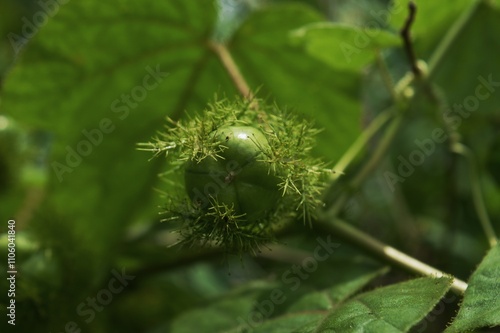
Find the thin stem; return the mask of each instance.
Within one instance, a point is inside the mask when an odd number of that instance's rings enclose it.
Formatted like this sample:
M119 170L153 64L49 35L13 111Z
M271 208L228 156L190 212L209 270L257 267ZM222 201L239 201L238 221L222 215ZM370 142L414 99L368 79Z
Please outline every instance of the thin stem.
M416 273L424 276L435 277L451 276L408 255L388 245L383 243L367 234L353 227L344 221L333 217L334 221L330 218L325 217L317 221L325 228L329 231L341 236L359 245L371 253L376 255L391 263L400 267L411 273ZM462 295L467 288L467 283L454 277L451 288L457 294Z
M491 247L498 245L498 239L496 235L487 211L486 207L480 186L480 181L476 164L473 152L466 146L460 143L455 143L452 147L452 151L465 157L469 164L469 174L474 207L475 207L476 213L480 221L481 225Z
M361 184L367 177L376 167L387 151L399 129L403 119L403 117L400 113L391 123L384 136L377 147L370 159L356 176L351 183L351 187L356 188L360 186Z
M447 113L450 109L445 92L437 85L433 83L429 80L424 83L428 85L426 91L428 97L432 103L436 104L439 109L443 114ZM450 139L450 147L451 147L458 142L460 136L456 128L453 127L450 123L445 121L444 125Z
M439 65L450 48L451 44L457 40L458 36L463 30L465 26L469 21L470 18L475 11L477 6L482 1L475 1L474 4L470 5L469 9L462 14L455 22L450 29L448 29L446 34L433 53L430 59L429 64L428 76L431 77L439 67Z
M386 63L382 57L382 55L380 49L376 49L376 59L377 65L380 71L380 74L386 88L390 94L392 99L394 103L398 103L397 102L399 98L399 94L397 92L393 81Z
M399 114L390 124L382 139L369 160L349 184L349 190L356 190L362 183L377 166L387 151L401 125L403 118L402 114ZM349 192L344 192L335 202L329 211L334 217L338 214L349 198Z
M417 64L417 60L411 39L410 33L411 27L414 21L417 12L417 8L414 2L410 1L408 4L409 13L404 25L400 32L401 37L403 38L404 46L407 55L410 63L411 68L415 78L420 78L422 74Z
M368 142L393 115L392 108L390 108L383 111L379 114L373 119L365 130L358 136L356 140L348 149L342 156L333 168L336 173L332 175L333 180L337 179L347 168L366 145Z
M254 101L254 95L245 79L241 73L237 65L225 45L223 44L211 41L209 42L209 46L214 52L218 57L224 67L227 71L236 87L241 94L246 100L250 101Z

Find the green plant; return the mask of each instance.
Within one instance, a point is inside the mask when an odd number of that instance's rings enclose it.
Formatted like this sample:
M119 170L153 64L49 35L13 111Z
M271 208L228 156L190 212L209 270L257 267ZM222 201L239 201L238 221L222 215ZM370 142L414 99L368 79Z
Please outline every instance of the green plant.
M0 309L12 315L12 290L15 286L15 329L24 332L326 332L492 332L500 326L498 222L500 218L499 95L500 7L497 0L411 1L265 0L226 0L110 1L4 0L0 6L0 88L0 208L1 218L0 253L7 259L15 242L16 284L8 272L0 280L0 289L6 292L0 302ZM255 151L248 166L259 175L247 175L252 186L266 180L252 195L238 187L240 181L225 161L239 144L224 134L242 130L256 140L242 151ZM220 171L221 192L209 190L205 201L192 191L207 185L206 173L194 180L192 171ZM147 160L148 154L136 150L138 142L148 142L155 132L159 136L141 147L163 156ZM1 272L12 270L13 260L0 262ZM3 319L0 330L10 332L14 327Z

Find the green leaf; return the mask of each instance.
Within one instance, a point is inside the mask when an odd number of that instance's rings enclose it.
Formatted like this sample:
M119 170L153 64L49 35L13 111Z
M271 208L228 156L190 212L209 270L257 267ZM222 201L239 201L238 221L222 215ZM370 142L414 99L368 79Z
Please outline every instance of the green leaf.
M303 311L320 310L328 310L342 302L357 292L374 279L387 273L389 268L376 269L368 263L356 260L333 260L318 268L318 269L311 278L309 284L317 286L328 286L319 291L314 290L306 293L296 298L290 298L292 302L286 309L285 314L296 313ZM337 270L333 277L330 275L332 267L342 267L342 270Z
M468 281L468 287L465 292L463 301L459 311L451 326L448 327L445 332L449 333L456 332L462 332L483 327L500 326L500 267L498 264L500 261L500 244L490 250Z
M264 319L262 314L254 309L255 304L258 303L259 298L266 298L274 289L275 285L264 282L253 282L252 284L237 289L210 304L209 306L185 312L171 323L171 333L195 332L202 328L204 333L216 333L226 331L230 332L233 331L237 332L239 328L248 325L247 320L261 321Z
M500 41L497 33L500 29L500 8L493 6L487 1L479 1L476 5L464 13L456 25L445 38L434 54L430 63L430 77L440 88L445 94L449 108L441 115L442 119L457 130L463 137L461 141L473 150L479 166L485 165L489 160L494 158L494 147L497 134L498 108L500 104L500 64L496 56L500 51Z
M229 80L214 56L206 49L206 41L210 38L216 19L215 7L212 0L170 1L145 4L129 0L118 0L111 3L97 1L71 2L60 6L57 14L34 36L4 83L1 109L24 127L51 135L52 143L45 147L47 172L51 177L44 194L45 199L30 225L53 251L64 268L67 283L57 296L68 300L54 298L52 313L60 314L62 322L74 314L75 306L89 295L89 289L108 277L110 263L126 226L144 214L156 215L159 203L153 188L157 182L163 158L148 162L150 156L136 150L136 143L148 140L164 123L165 116L179 117L185 108L203 105L218 86L225 86ZM63 326L53 315L49 318L54 321L54 330L60 330Z
M451 278L419 278L412 280L376 289L370 292L359 295L341 306L332 310L330 314L318 325L313 325L302 330L300 332L340 332L344 333L357 332L362 328L362 332L406 332L429 312L450 287Z
M268 96L271 100L275 99L279 105L294 109L314 120L324 130L318 137L317 153L330 160L337 160L361 132L360 124L361 110L359 95L360 74L338 70L325 67L324 63L307 55L304 50L290 45L289 35L291 31L309 24L324 20L308 6L297 4L284 4L269 7L256 12L242 25L229 44L230 49L243 74L247 79L251 87L261 87L260 92L262 96Z
M172 322L172 333L192 332L198 327L203 327L204 332L240 332L246 328L256 333L265 332L290 332L299 327L318 322L331 310L348 297L377 277L387 272L387 268L380 268L369 263L357 260L343 261L334 260L322 261L317 270L307 273L302 269L301 275L292 267L300 268L295 265L283 272L279 283L274 283L255 281L248 285L237 289L216 300L202 308L192 310L183 314ZM315 289L323 284L329 280L329 286L323 290ZM345 268L334 274L330 274L335 267ZM300 280L299 276L305 277Z
M433 69L431 73L431 79L439 85L446 95L451 109L446 119L461 132L471 137L479 130L483 131L496 116L500 102L500 64L496 56L500 51L500 41L497 33L500 29L500 9L492 7L482 0L462 19L460 27L457 27L455 33L450 35L445 45L438 48L433 57L431 65ZM478 145L478 149L482 148Z
M371 28L360 28L346 25L331 23L318 23L308 25L292 32L290 36L293 43L302 46L308 54L324 62L328 65L335 69L342 70L346 70L361 71L363 67L374 61L377 51L382 48L397 46L401 45L401 39L396 35L387 31Z
M314 277L323 277L328 276L331 280L331 286L321 291L314 291L306 293L293 302L287 308L285 312L279 316L273 317L262 324L254 328L254 333L259 333L270 332L274 333L281 332L294 332L300 327L308 327L316 325L327 315L329 311L339 306L343 301L366 285L374 279L386 273L388 269L384 268L374 271L370 271L367 266L360 267L360 264L353 261L347 262L339 262L335 261L314 273ZM332 266L344 268L333 276L329 276L327 272ZM322 285L315 280L309 282L315 285ZM291 299L294 295L287 295Z
M269 320L265 322L261 325L255 327L253 331L255 333L284 333L295 332L302 327L311 325L318 322L324 317L324 313L313 311L305 311L301 312L297 312L284 315L278 318Z

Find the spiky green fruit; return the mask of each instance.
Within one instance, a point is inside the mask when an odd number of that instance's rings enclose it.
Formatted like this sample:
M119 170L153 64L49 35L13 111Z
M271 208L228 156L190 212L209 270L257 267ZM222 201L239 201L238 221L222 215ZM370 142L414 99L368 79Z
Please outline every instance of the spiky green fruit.
M214 132L214 139L221 143L221 151L214 157L207 157L200 161L188 161L185 170L185 187L188 195L192 201L202 209L206 209L215 203L232 208L234 215L241 216L241 220L250 223L266 218L276 207L280 196L279 185L280 179L265 161L266 155L271 153L271 148L264 134L259 130L250 126L226 126L218 129Z

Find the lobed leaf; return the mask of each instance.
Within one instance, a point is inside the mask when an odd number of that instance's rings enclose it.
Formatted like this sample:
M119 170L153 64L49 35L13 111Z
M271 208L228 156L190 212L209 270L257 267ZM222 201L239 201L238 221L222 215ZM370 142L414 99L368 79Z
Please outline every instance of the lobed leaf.
M448 290L451 283L451 278L418 278L412 280L376 289L358 296L334 309L318 324L304 328L299 331L303 333L314 332L337 332L341 333L358 332L406 332L429 312Z
M302 46L308 54L322 61L334 69L352 71L361 71L363 67L369 64L375 60L376 54L381 48L401 46L401 40L399 36L393 33L379 29L369 28L365 28L333 23L318 23L308 25L292 32L290 36L293 43Z
M468 281L468 287L465 292L463 301L459 311L455 319L445 332L449 333L456 332L462 332L483 327L500 326L500 267L498 264L500 261L500 244L490 250Z

